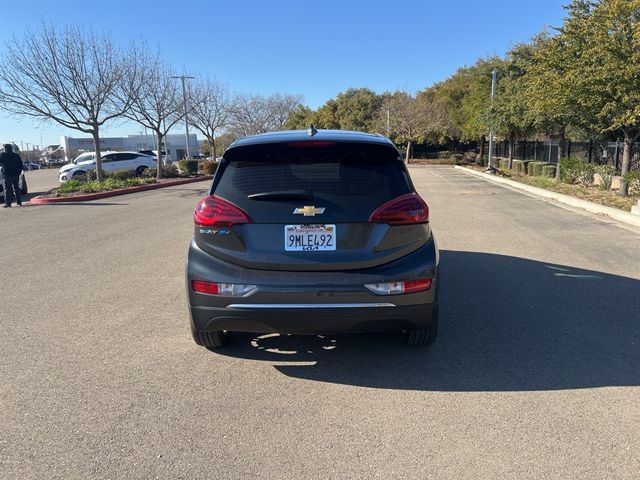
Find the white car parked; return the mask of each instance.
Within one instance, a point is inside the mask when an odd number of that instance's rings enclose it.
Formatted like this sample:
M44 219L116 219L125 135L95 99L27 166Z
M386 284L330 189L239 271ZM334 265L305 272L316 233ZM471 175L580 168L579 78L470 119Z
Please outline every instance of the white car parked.
M112 172L120 170L128 170L140 175L147 169L156 167L156 162L154 158L150 156L136 152L119 152L107 151L102 156L102 168L103 172ZM77 157L73 162L65 165L59 171L59 181L64 182L74 179L80 180L85 178L88 171L95 169L95 155L91 152L87 152Z

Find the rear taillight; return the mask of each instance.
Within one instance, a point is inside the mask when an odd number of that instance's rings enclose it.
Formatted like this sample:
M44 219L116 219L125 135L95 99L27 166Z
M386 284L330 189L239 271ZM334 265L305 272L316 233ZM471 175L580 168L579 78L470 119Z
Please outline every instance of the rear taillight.
M374 293L381 295L389 295L413 293L429 290L432 284L432 279L428 278L429 279L423 279L400 282L393 282L370 284L366 284L365 287Z
M224 283L218 283L195 280L191 282L192 290L195 292L211 295L228 296L234 296L239 297L246 296L258 287L255 285L232 284Z
M369 217L369 222L378 223L386 223L390 225L402 225L426 223L429 219L429 209L425 201L416 193L410 193L394 199L384 204L375 210Z
M210 226L229 227L236 224L251 223L251 219L241 208L230 202L214 195L204 197L197 205L194 214L194 223L198 226Z

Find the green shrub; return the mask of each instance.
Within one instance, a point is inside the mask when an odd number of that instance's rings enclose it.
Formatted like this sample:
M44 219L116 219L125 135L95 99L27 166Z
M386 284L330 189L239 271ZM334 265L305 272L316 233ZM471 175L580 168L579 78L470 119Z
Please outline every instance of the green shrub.
M610 165L600 165L595 167L595 171L600 177L599 189L607 191L611 188L616 171L614 167Z
M217 162L205 160L203 164L202 170L205 175L211 175L215 174L216 170L217 170L218 164Z
M595 170L594 165L582 162L581 162L577 169L577 178L578 182L584 186L591 186L593 183L593 179Z
M531 176L535 176L534 173L534 168L535 162L528 162L526 166L527 170L527 175Z
M580 167L583 163L578 158L574 157L565 157L560 160L560 170L561 180L567 183L572 184L577 183L580 172Z
M58 194L67 194L76 192L87 193L92 193L125 188L152 183L154 183L155 179L145 178L136 178L120 179L112 177L101 182L95 181L69 181L61 185L58 189Z
M630 171L625 175L625 179L627 183L628 187L628 193L631 195L640 195L640 171Z
M519 173L523 173L523 170L524 164L522 160L513 160L513 168L514 172Z
M556 166L554 165L548 164L542 167L542 176L548 178L555 178L556 170Z
M185 159L179 161L179 170L189 175L193 175L197 174L198 170L198 161L194 159Z
M450 157L454 164L458 165L464 162L464 156L463 154L455 153Z
M529 167L531 172L530 175L534 176L539 177L543 176L543 169L544 167L549 165L550 164L546 162L542 162L534 161L535 162L530 162L528 166Z
M135 177L135 172L125 169L121 169L123 170L118 170L107 174L106 178L112 178L122 180L124 180Z
M178 169L174 164L162 164L162 178L175 178L180 176ZM146 170L143 177L148 178L157 178L157 168L151 168Z

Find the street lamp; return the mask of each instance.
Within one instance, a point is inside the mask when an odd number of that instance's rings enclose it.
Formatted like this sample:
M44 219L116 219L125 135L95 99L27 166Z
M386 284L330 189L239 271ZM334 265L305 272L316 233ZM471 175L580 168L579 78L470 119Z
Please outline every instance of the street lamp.
M191 158L189 144L188 111L187 103L186 84L186 79L193 79L196 77L190 76L180 75L182 76L173 76L170 78L177 79L181 79L182 83L183 96L184 110L185 120L186 142L187 158Z
M489 142L488 163L488 167L485 173L492 174L496 173L493 164L493 121L491 121L491 125ZM492 105L495 97L496 87L496 72L494 69L492 72L491 103Z

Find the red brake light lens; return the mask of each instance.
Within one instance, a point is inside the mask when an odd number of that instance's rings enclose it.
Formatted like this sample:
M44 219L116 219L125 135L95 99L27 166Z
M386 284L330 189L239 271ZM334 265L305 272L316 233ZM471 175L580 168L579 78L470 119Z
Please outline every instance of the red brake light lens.
M236 224L251 223L251 219L241 208L230 202L214 195L209 195L200 200L195 209L194 216L194 223L199 226L210 226L229 227Z
M371 284L366 284L365 287L376 294L381 295L392 295L414 293L429 290L432 285L432 278L427 278L425 279L413 280Z
M386 223L390 225L405 225L426 223L429 219L429 209L425 201L416 193L409 193L392 200L384 204L375 210L369 218L369 222L378 223Z
M191 282L193 291L206 294L215 295L219 294L219 287L217 283L214 283L202 281L195 281L195 280Z
M421 291L429 290L432 283L432 279L428 278L430 279L426 279L407 281L404 282L404 293L413 293Z

